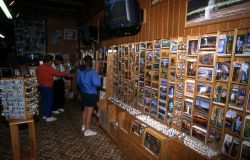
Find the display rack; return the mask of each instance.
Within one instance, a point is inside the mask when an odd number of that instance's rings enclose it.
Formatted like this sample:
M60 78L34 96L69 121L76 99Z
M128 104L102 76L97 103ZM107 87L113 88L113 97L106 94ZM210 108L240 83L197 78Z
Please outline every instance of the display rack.
M27 78L4 78L0 80L1 102L3 107L2 116L6 117L8 119L28 119L38 112L37 108L39 103L37 85L37 79L34 77L29 77Z
M238 30L237 29L230 31L205 34L159 40L141 42L130 44L123 44L118 46L118 70L114 76L118 80L115 88L119 91L112 95L121 101L138 109L145 114L165 124L169 127L173 128L186 134L192 138L194 143L199 142L215 149L223 153L227 158L237 159L241 156L246 156L244 148L249 148L250 133L249 129L250 117L250 84L249 80L250 68L250 34L249 29ZM132 103L137 97L137 104ZM126 63L131 66L127 68ZM124 97L129 97L125 101Z

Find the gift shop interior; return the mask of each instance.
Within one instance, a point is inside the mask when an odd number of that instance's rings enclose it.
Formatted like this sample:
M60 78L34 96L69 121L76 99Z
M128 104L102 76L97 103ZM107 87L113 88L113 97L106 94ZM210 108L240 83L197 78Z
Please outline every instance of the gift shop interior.
M176 160L190 159L194 160L209 159L218 160L223 159L250 160L250 154L250 0L93 0L89 1L77 0L0 0L0 47L1 51L0 66L0 159L104 159L123 160L127 159L160 160ZM63 90L55 89L59 80L63 85ZM61 108L53 109L58 103ZM87 83L96 89L89 89ZM62 96L58 100L57 94Z

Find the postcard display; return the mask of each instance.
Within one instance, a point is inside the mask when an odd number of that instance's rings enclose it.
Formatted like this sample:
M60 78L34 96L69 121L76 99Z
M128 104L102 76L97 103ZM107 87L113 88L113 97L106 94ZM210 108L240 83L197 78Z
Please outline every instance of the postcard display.
M37 110L39 102L38 98L37 83L37 79L34 77L30 77L28 78L19 78L1 79L0 82L0 89L1 95L0 93L1 102L3 107L2 116L6 117L8 119L26 119L30 118L36 113L38 113L38 110Z
M201 143L205 147L211 147L222 153L226 156L233 159L249 159L249 155L246 151L250 148L250 86L249 77L250 71L250 32L247 30L236 30L233 31L195 36L180 37L176 39L171 39L159 40L114 46L117 51L113 56L113 98L133 107L138 110L143 114L151 117L166 125L183 133L183 143L202 154L204 151L199 151Z

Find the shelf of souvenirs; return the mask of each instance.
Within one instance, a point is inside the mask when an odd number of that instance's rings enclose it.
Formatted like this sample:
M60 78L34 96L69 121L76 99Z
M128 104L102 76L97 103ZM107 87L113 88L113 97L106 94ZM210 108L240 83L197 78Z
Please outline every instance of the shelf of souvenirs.
M109 101L115 104L128 112L129 114L134 116L141 121L149 126L153 128L164 135L170 138L174 137L178 137L178 140L186 146L192 149L200 154L209 158L211 158L219 155L221 153L220 152L211 147L210 147L203 142L200 141L184 133L182 133L173 128L171 128L159 121L155 119L132 107L113 97L111 97L110 96ZM146 108L142 106L141 106L141 108Z

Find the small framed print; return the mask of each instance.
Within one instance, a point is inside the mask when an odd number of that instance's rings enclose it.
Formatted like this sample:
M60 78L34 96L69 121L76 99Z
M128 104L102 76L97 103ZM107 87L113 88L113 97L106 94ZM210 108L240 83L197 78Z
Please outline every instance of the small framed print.
M187 65L187 76L194 77L196 76L196 68L197 60L195 59L187 59L187 63L186 61Z
M221 61L217 60L219 61L216 63L216 80L219 81L227 82L229 78L230 71L231 61Z
M146 126L146 125L137 120L135 120L132 122L131 129L132 133L136 134L138 136L143 136L144 130L144 129Z
M161 48L164 49L169 49L170 47L171 40L166 39L162 39L164 40L161 40Z
M243 131L243 137L247 139L248 140L250 140L250 115L247 115L245 118L244 122Z
M146 60L151 61L153 58L153 54L150 50L150 52L147 52L146 55Z
M239 139L232 136L228 134L225 134L224 141L222 147L222 153L229 156L233 158L236 158L238 154L238 153L240 150L240 141Z
M229 107L232 108L242 111L243 111L243 108L245 104L247 96L247 89L246 87L241 85L233 84L231 87L230 92L229 103Z
M185 82L185 86L184 89L185 87L184 94L184 95L189 97L193 97L194 94L195 82L194 80L186 80Z
M143 143L143 146L154 155L158 157L160 155L161 147L161 138L154 135L153 130L151 133L151 130L146 130Z
M160 40L155 40L154 43L154 48L155 50L159 50L161 48L161 44Z
M211 35L213 36L202 36L201 39L200 50L215 50L216 46L216 44L217 36L215 35Z
M199 95L201 97L210 98L211 94L212 87L210 86L212 85L205 83L207 84L203 83L197 83L196 90L197 95Z
M235 53L236 57L238 55L242 55L243 53L244 46L245 42L245 35L238 35L236 39Z
M188 120L183 118L182 122L182 126L181 130L182 132L187 134L190 135L191 131L191 120Z
M200 126L204 128L207 128L208 122L208 114L203 113L199 111L194 111L193 114L193 123Z
M178 45L178 50L186 50L187 44L186 42L179 42Z
M248 93L248 98L246 108L246 112L250 113L250 89Z
M234 110L230 109L226 112L225 127L225 129L229 131L234 133L235 134L240 135L242 124L243 119L241 114L240 114Z
M189 40L188 43L188 54L189 56L196 55L197 55L198 51L198 40Z
M76 40L77 38L77 31L72 29L64 29L64 39L72 40Z
M147 47L146 45L147 49L146 47L147 50L152 50L153 48L153 42L148 42L146 43Z
M195 104L194 109L198 110L207 114L209 113L210 105L210 100L206 98L200 97L197 96L195 102Z
M227 93L228 88L227 85L226 85L222 83L216 83L214 90L213 99L213 103L218 104L224 106L225 106L226 103Z
M244 55L250 56L250 33L249 31L246 35L246 39L244 51Z
M218 127L216 128L221 128L223 127L224 119L224 111L223 107L215 105L214 104L210 119L210 122L211 126Z
M238 84L240 75L241 67L241 62L234 62L233 74L232 81L237 82Z
M197 76L197 80L204 81L212 82L213 78L213 72L214 72L213 68L201 67L199 69L198 67Z
M226 43L227 41L226 46L226 54L228 55L232 55L233 47L234 36L233 35L229 35L228 34L227 39Z
M170 84L168 90L168 96L169 98L173 98L174 96L174 84Z
M177 41L175 40L171 40L170 47L170 52L172 53L176 53L177 51Z
M226 51L227 38L226 34L223 34L219 36L218 49L218 53L217 51L218 57L220 55L224 55Z
M192 116L193 104L193 100L191 99L185 99L184 101L184 105L183 114L186 116L191 118Z
M170 69L169 77L169 81L172 82L174 82L175 81L176 71L175 69Z
M248 141L243 141L242 144L240 154L240 160L249 160L250 158L249 149L250 151L250 142Z
M198 65L203 66L201 65L206 66L213 66L214 64L214 52L202 52L198 54Z
M222 133L218 131L218 130L214 128L210 128L210 131L209 131L207 143L210 147L215 148L218 150L220 149L222 142L222 140L223 136L222 138Z
M147 43L145 42L140 42L139 50L140 49L141 50L145 50L147 46Z
M240 82L241 83L247 84L249 79L250 67L250 62L243 62L241 66L241 69Z
M200 127L194 125L192 128L192 137L193 137L203 142L207 141L206 140L207 131L204 129Z

